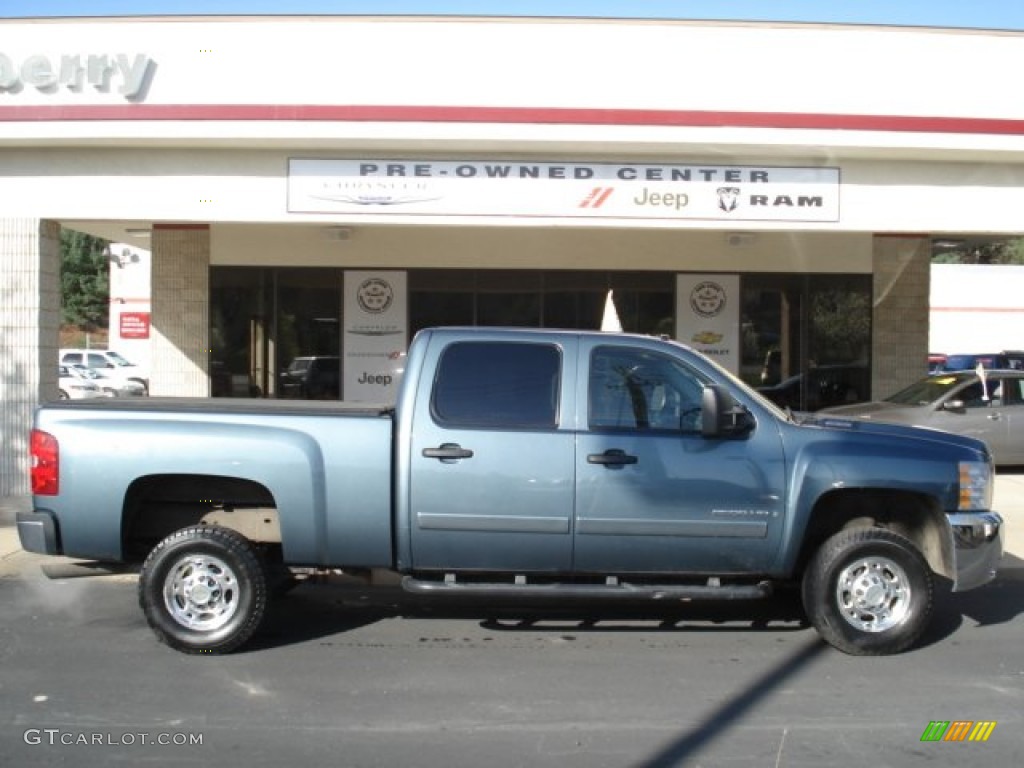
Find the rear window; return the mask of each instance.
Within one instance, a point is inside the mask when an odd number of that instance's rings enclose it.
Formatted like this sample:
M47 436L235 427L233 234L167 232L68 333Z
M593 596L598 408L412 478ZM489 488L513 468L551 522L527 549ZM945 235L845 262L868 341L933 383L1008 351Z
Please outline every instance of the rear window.
M508 342L459 342L451 345L443 352L435 381L432 402L433 416L442 425L501 428L553 428L557 425L559 383L561 360L559 349L551 344Z

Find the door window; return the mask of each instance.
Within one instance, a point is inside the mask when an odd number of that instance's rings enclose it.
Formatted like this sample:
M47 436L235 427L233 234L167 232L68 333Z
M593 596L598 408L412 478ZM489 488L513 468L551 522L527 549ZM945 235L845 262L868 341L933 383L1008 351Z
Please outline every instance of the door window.
M553 428L557 425L559 380L561 363L559 350L554 345L511 342L463 342L450 345L442 355L432 401L433 416L438 423L446 426L508 428Z
M689 432L700 432L703 384L696 374L676 360L648 351L609 346L595 349L592 356L589 381L589 425L592 430L663 430Z

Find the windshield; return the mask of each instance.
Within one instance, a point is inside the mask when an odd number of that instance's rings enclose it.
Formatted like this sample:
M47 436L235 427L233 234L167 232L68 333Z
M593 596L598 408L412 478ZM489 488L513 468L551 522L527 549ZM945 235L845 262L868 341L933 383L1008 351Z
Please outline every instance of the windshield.
M93 369L84 366L76 365L72 369L74 373L83 378L92 379L97 379L104 378L103 374Z
M123 367L134 367L134 364L129 361L118 353L109 349L106 353L107 359L114 363L116 366Z
M939 399L966 380L964 376L938 375L921 380L886 399L886 402L904 405L926 405Z

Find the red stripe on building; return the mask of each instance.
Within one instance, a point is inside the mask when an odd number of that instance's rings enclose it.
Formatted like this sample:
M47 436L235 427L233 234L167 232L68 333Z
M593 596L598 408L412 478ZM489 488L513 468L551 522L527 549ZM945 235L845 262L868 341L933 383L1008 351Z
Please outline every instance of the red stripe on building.
M75 121L341 121L364 122L432 122L522 124L579 124L619 126L721 127L908 132L965 134L1024 135L1024 120L1012 119L880 115L675 110L442 106L335 105L199 105L116 104L112 105L44 105L0 106L0 122Z

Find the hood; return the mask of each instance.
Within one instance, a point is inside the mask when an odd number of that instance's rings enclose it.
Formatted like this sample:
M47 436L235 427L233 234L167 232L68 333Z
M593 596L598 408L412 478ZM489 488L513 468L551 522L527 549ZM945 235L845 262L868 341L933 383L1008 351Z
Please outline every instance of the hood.
M901 422L912 422L916 416L925 414L926 405L917 406L893 403L886 401L872 401L850 405L833 407L821 410L816 413L825 416L837 416L869 419L874 417L879 419L892 420L897 420Z
M979 452L989 457L988 446L981 440L928 427L907 425L882 421L868 421L869 415L847 418L846 408L833 411L810 414L800 423L801 427L827 430L838 433L846 433L865 437L898 440L912 440L923 443L957 447ZM883 406L892 404L881 403Z

